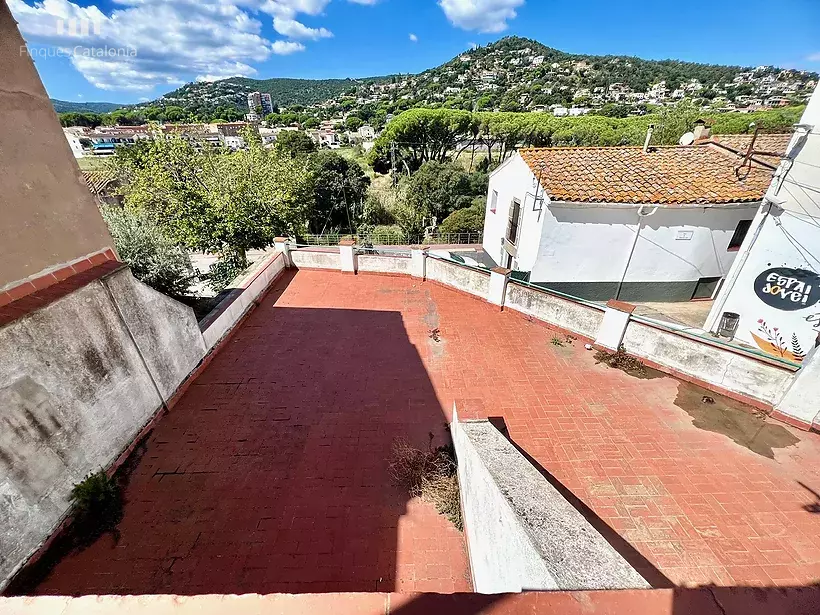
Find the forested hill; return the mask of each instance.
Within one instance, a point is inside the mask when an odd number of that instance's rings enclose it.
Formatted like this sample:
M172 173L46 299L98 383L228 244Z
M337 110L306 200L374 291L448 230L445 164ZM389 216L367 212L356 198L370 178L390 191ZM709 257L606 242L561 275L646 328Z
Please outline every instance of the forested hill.
M237 77L213 82L192 82L156 100L129 106L129 113L150 118L162 117L239 119L247 112L247 94L256 91L269 93L276 108L323 118L352 113L367 121L417 107L440 107L479 111L542 111L551 106L585 107L621 117L649 112L648 105L668 105L689 97L699 106L724 111L761 104L772 96L779 100L771 106L804 104L819 76L815 73L766 66L748 67L702 64L672 60L648 60L625 56L601 56L565 53L529 39L508 36L489 45L470 49L444 64L415 75L396 75L358 79L331 79L321 80L277 78L262 80Z
M118 103L98 102L75 102L63 101L55 99L49 99L57 113L106 113L123 107L124 105Z
M190 83L163 96L160 100L148 103L144 106L177 106L197 115L204 115L218 108L235 107L247 113L247 94L257 91L269 93L277 106L284 107L296 105L307 106L334 99L349 91L355 91L360 84L380 80L376 78L359 80L345 79L334 79L320 80L277 78L262 80L237 77L213 82L198 82Z

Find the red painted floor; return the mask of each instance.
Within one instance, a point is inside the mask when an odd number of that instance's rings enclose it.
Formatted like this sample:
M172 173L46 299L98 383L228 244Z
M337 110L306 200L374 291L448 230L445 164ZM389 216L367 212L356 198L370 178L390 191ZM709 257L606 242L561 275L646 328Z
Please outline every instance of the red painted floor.
M421 446L431 431L440 444L454 400L465 415L503 417L512 439L560 485L573 493L615 545L656 584L797 585L820 579L820 491L820 437L783 428L800 441L765 458L719 434L694 427L691 416L675 404L682 385L674 378L638 379L596 363L580 343L553 345L554 331L451 290L407 278L304 271L281 281L153 433L126 490L127 505L119 543L105 537L88 549L64 559L38 589L39 593L202 593L368 591L456 591L470 588L462 535L425 503L410 500L390 483L386 470L392 438L403 435ZM432 329L440 329L439 343L429 337Z

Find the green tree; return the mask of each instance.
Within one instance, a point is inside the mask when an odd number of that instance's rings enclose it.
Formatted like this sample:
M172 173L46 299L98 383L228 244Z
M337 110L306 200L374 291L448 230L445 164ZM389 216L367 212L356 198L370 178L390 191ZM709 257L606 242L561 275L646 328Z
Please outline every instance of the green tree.
M312 232L319 233L332 229L346 228L352 232L357 225L361 217L370 182L363 169L358 163L332 151L321 151L311 156L310 165L313 178L314 202L309 226Z
M434 161L424 163L415 174L407 180L404 201L409 208L420 215L431 223L434 216L439 222L447 217L451 212L470 205L475 195L475 188L468 173L464 171L462 167L450 162L443 163Z
M349 130L354 132L358 130L364 125L364 121L360 118L354 115L350 115L345 122L345 127Z
M301 131L291 130L284 130L278 133L275 146L275 149L278 153L285 154L293 158L313 153L317 151L317 147L315 143L308 135Z
M212 148L199 149L179 137L156 134L138 158L123 157L117 161L121 176L126 207L145 213L177 244L192 249L215 253L239 266L247 265L246 250L269 247L276 236L302 234L306 227L312 192L311 176L306 161L263 148L258 136L247 130L244 136L248 149L230 153Z
M314 117L310 117L301 124L304 129L314 129L319 127L320 123L318 119Z
M468 233L479 233L483 231L485 218L485 209L484 197L477 197L473 205L455 211L446 218L437 229L439 233L445 234Z

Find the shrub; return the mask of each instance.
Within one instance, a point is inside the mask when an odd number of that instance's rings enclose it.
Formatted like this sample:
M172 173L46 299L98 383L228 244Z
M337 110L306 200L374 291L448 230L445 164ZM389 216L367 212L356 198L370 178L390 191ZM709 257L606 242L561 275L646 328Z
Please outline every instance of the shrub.
M218 293L226 288L239 276L247 269L248 265L246 256L231 252L222 255L218 261L212 265L207 275L208 285L211 289Z
M110 531L114 531L122 518L123 503L119 484L115 479L109 478L105 471L101 470L87 476L84 480L73 486L69 499L73 506L75 535L80 542L91 542L104 533Z
M380 225L374 227L370 235L372 242L378 244L385 244L396 245L405 243L407 241L407 237L402 228L396 225Z
M189 295L189 288L195 276L188 254L165 236L146 213L112 206L105 206L100 210L108 226L120 257L129 266L136 278L156 290L172 297L183 297Z
M480 202L469 207L455 211L443 221L437 230L440 234L463 233L479 233L483 231L485 216L485 206L482 199Z

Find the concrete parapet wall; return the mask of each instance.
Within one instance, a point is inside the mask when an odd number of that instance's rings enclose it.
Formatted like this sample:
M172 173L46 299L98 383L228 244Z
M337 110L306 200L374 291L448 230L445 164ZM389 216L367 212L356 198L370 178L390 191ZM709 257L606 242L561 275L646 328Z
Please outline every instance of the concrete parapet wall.
M305 249L291 249L290 254L294 266L298 268L311 268L341 270L340 256L338 251L333 252Z
M794 376L793 371L733 351L657 327L631 320L627 326L622 344L627 353L650 361L663 368L668 368L675 372L718 387L726 391L753 398L769 405L775 404L781 397Z
M436 281L476 296L486 299L489 293L490 279L490 271L484 272L450 263L437 258L428 257L426 264L426 276L428 280Z
M202 358L206 350L193 311L137 282L128 269L122 269L87 284L54 302L0 328L0 520L0 588L56 529L67 511L71 487L93 471L110 466L130 444Z
M396 274L410 274L411 270L411 259L406 257L376 255L360 254L358 257L358 271L363 272L372 272Z
M465 528L475 591L482 593L499 593L538 590L643 589L650 586L643 578L489 421L459 422L455 412L451 429L458 459L458 469Z
M550 293L519 284L512 281L507 285L505 306L566 330L594 339L603 322L604 312L603 308L592 307L576 301L566 299Z
M214 348L220 340L231 331L256 302L267 290L273 282L286 267L285 261L282 254L278 252L267 257L251 276L244 281L244 286L228 306L216 306L222 312L211 321L211 314L205 319L210 321L202 333L206 347L210 350Z

